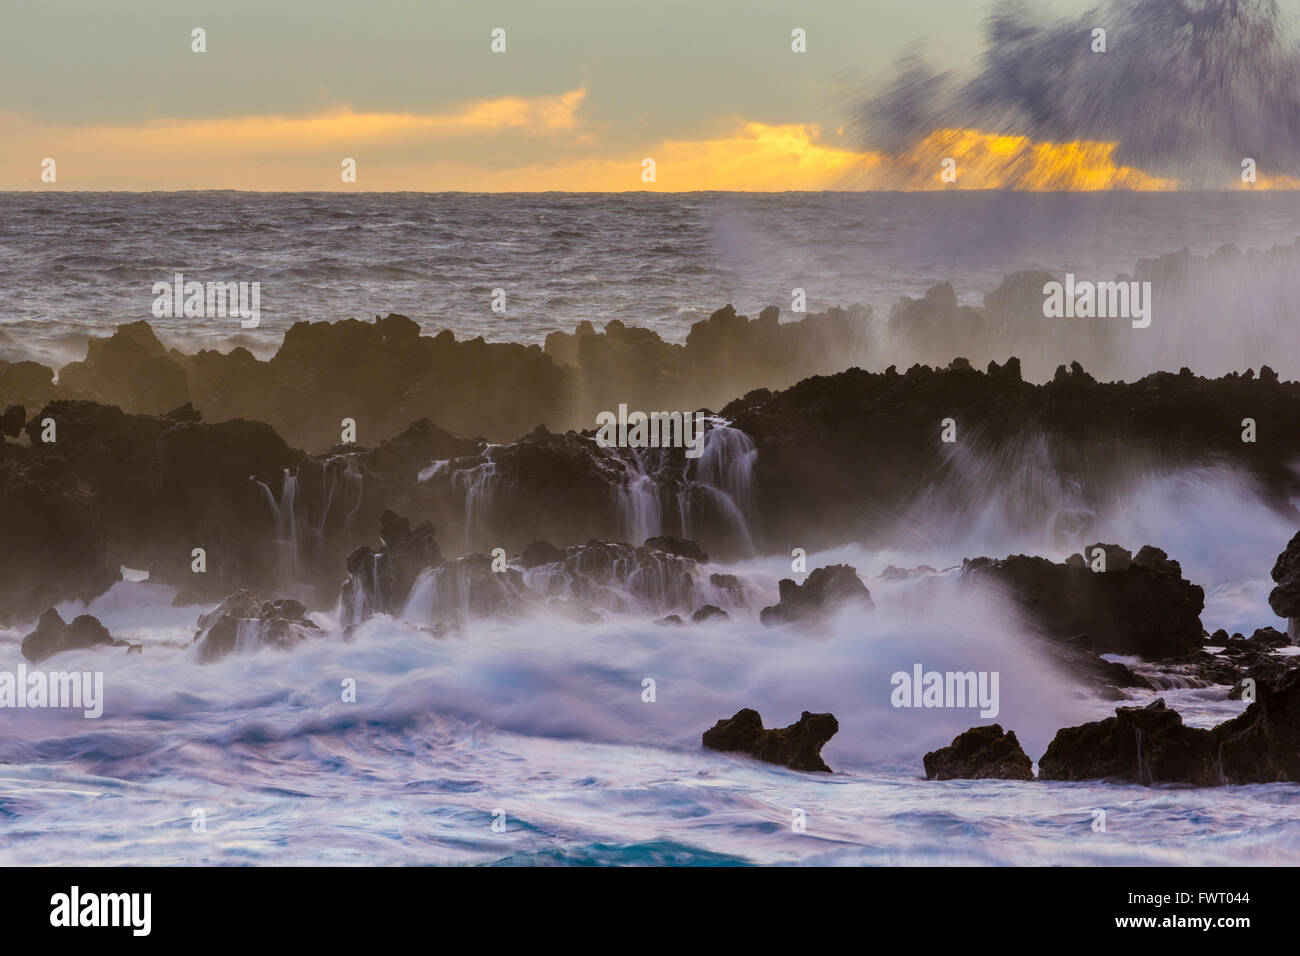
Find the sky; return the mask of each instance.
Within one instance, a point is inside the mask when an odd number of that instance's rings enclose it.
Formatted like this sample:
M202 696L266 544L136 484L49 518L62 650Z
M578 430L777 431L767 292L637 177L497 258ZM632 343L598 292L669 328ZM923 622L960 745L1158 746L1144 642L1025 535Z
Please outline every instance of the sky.
M0 35L0 189L165 189L506 191L575 190L823 189L870 184L878 171L901 166L853 133L852 118L863 97L888 84L901 54L922 52L932 66L959 74L978 69L990 4L974 0L504 0L192 0L45 0L8 7ZM1161 179L1116 163L1106 143L1073 144L1065 160L1048 144L976 131L939 130L909 162L917 165L916 181L939 186L938 158L960 141L970 183L999 184L979 163L995 167L1011 152L1028 164L1086 163L1101 184L1160 189ZM1028 0L1035 14L1073 16L1096 6L1086 0ZM806 31L806 53L792 52L792 30ZM505 30L505 52L492 52L492 30ZM204 29L206 52L192 51L194 28ZM344 160L355 160L356 182L343 181ZM646 159L654 160L654 181L646 181ZM53 183L41 178L53 159Z

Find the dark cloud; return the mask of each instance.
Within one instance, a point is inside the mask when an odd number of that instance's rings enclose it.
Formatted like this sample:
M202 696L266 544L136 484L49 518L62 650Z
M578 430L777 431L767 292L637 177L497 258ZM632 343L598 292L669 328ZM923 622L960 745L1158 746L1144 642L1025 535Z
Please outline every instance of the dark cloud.
M984 54L976 76L964 80L928 69L916 51L907 51L888 87L861 106L856 131L863 147L895 152L940 126L956 126L1054 141L1095 140L1119 142L1115 161L1193 185L1222 185L1239 174L1242 158L1255 158L1262 174L1300 174L1300 54L1293 33L1276 0L1112 0L1082 16L1048 22L1036 16L1023 1L999 2L986 21ZM1093 53L1093 28L1106 29L1107 53Z

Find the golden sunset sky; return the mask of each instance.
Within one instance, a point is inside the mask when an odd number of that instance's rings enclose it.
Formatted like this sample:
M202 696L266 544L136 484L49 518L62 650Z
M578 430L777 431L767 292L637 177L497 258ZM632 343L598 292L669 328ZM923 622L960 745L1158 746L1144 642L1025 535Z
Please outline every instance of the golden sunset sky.
M635 3L612 0L369 2L282 0L201 2L54 0L8 10L0 44L0 189L442 191L803 190L846 188L940 188L939 161L957 155L962 188L1165 188L1168 182L1112 161L1113 143L1042 143L966 129L938 130L898 156L855 144L844 129L855 95L886 77L899 52L919 42L937 63L960 71L978 58L985 4L971 0L746 0L701 0ZM1037 8L1066 14L1089 8L1087 0L1036 0ZM791 30L806 30L807 53L791 51ZM492 29L506 30L506 52L492 53ZM56 183L41 182L42 160L55 159ZM192 52L192 29L206 31L206 53ZM341 180L343 159L356 160L356 183ZM655 160L655 182L641 178L645 158Z

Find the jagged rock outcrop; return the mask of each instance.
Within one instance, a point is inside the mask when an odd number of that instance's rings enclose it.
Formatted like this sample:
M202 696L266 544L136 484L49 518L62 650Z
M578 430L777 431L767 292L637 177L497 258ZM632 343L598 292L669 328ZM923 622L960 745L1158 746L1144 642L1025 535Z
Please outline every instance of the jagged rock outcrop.
M830 713L816 714L804 711L797 722L782 729L764 729L759 712L745 707L731 718L720 720L702 735L703 747L717 751L742 753L757 759L803 771L832 772L820 756L821 749L839 729L838 721Z
M1269 605L1277 615L1288 620L1288 633L1292 643L1300 643L1300 533L1297 533L1289 542L1284 551L1279 555L1271 573L1272 578L1277 585L1269 595Z
M868 590L853 567L846 565L832 565L815 569L801 586L791 579L782 579L779 583L779 604L761 609L760 620L766 627L788 623L815 620L835 611L850 606L868 610L874 606Z
M1013 730L1005 733L999 724L993 724L972 728L957 736L948 747L927 753L923 759L927 779L935 780L964 779L996 779L1033 780L1032 761L1024 752Z
M91 400L116 405L131 413L157 414L191 399L212 420L250 418L265 421L296 445L319 450L335 443L343 417L357 421L363 442L395 434L412 421L427 417L456 432L508 441L541 423L553 429L591 427L597 413L625 402L640 408L690 409L725 401L758 385L783 386L810 374L839 370L867 353L868 310L835 310L782 324L774 307L752 321L728 306L694 325L684 345L665 342L653 331L611 320L600 333L585 322L573 333L554 332L545 346L487 342L481 337L459 342L449 330L426 336L412 319L394 314L368 322L351 319L330 323L294 323L274 356L262 362L241 346L225 354L205 349L192 355L164 347L146 321L122 324L107 338L90 338L85 359L64 365L55 386L53 370L32 362L0 363L0 402L38 407L53 399Z
M215 600L239 586L266 584L277 563L268 539L273 535L262 490L248 476L293 464L302 458L265 424L249 421L210 423L163 415L127 415L118 408L79 401L55 401L43 407L24 427L30 443L0 442L0 592L0 621L22 619L68 598L88 600L120 579L120 565L149 570L153 581L174 586L198 600ZM206 572L193 572L194 548L206 550ZM41 441L46 418L54 421L56 441Z
M373 613L396 614L402 609L416 580L425 570L443 564L443 556L432 524L427 521L412 530L409 520L386 510L380 517L380 549L376 551L364 546L359 547L349 554L346 561L348 577L343 586L341 595L342 623L345 628L357 624Z
M474 554L444 561L435 567L426 569L417 580L400 613L409 620L450 629L459 629L475 619L516 617L542 604L540 596L528 588L521 573L516 568L494 569L492 557L484 554ZM583 617L582 607L562 601L550 606L552 610L572 619Z
M692 614L691 619L696 624L711 622L718 622L725 621L730 619L730 615L725 611L715 605L710 604L702 607L697 610Z
M447 547L452 550L487 550L497 546L513 550L533 540L567 541L620 536L619 492L628 486L630 472L619 449L599 449L591 438L570 434L555 434L539 426L512 443L476 448L472 453L427 465L423 483L426 499L439 512L465 515L459 526L445 524Z
M1211 732L1217 747L1224 779L1232 783L1300 782L1300 670L1293 668L1278 679L1256 681L1256 698L1243 714L1214 728Z
M1112 653L1140 656L1150 661L1171 658L1199 649L1204 641L1199 617L1204 605L1204 589L1181 578L1181 567L1158 548L1144 547L1136 557L1115 545L1096 545L1060 564L1044 558L1016 555L1003 559L980 558L963 561L962 580L991 582L1005 590L1045 634L1099 654ZM1106 554L1106 571L1093 571L1089 562L1098 547Z
M1224 783L1211 731L1184 726L1180 715L1166 706L1162 698L1144 707L1120 707L1115 716L1104 720L1058 731L1039 763L1039 777L1046 780L1110 779L1144 784L1182 782L1205 786Z
M1290 670L1277 682L1259 681L1256 699L1241 715L1208 730L1184 726L1181 717L1160 699L1145 707L1118 708L1115 717L1059 731L1039 762L1039 779L1071 780L1104 779L1141 783L1186 783L1202 786L1288 781L1300 783L1300 670Z
M462 522L440 522L447 550L474 551L503 547L513 553L534 540L563 541L599 539L657 541L656 549L696 548L683 554L699 560L699 555L750 556L753 552L749 523L752 516L743 486L749 463L745 439L723 426L707 430L702 459L687 459L682 448L633 449L598 446L594 432L557 434L540 427L508 444L480 446L473 454L428 463L420 474L424 506L465 517Z
M0 360L0 406L17 407L41 407L54 398L56 393L53 370L36 362L28 360L13 362ZM16 432L4 432L13 438Z
M586 399L576 425L584 428L598 410L616 408L620 402L639 409L691 409L716 406L755 387L782 387L809 375L838 371L857 361L865 361L871 353L869 308L839 309L802 316L798 321L781 323L777 307L764 308L756 319L750 319L727 305L691 327L684 345L663 342L655 332L611 320L600 333L584 322L572 334L559 332L547 336L545 351L568 369L576 391Z
M807 379L780 392L761 388L724 406L719 414L753 442L755 507L762 516L758 546L767 550L788 549L793 541L810 552L850 541L885 547L916 533L917 519L941 510L949 527L975 524L991 505L990 488L1006 497L1006 530L1037 534L1051 528L1061 546L1077 547L1092 531L1092 523L1147 474L1220 462L1237 467L1256 481L1269 505L1292 516L1291 497L1300 496L1300 477L1290 466L1300 455L1300 384L1279 382L1269 369L1207 380L1188 371L1152 373L1134 382L1099 382L1075 363L1044 385L1023 381L1015 358L980 373L965 363L872 373L858 369ZM1242 442L1242 419L1251 417L1269 441ZM955 442L943 442L944 419L954 419Z
M644 543L648 548L687 558L701 564L707 563L709 559L708 555L695 541L675 536L660 535L648 538Z
M291 599L263 600L242 588L228 597L213 611L200 617L195 642L199 664L208 664L234 653L248 653L263 647L289 650L306 640L323 635L323 631L306 616L306 610L302 604Z
M21 652L28 661L39 662L64 651L84 649L97 646L112 646L129 647L128 642L114 639L98 619L90 615L80 615L67 624L54 608L50 608L40 618L36 629L24 637L21 646Z
M563 596L615 613L624 613L641 610L659 614L673 610L688 611L701 598L713 598L724 592L707 587L698 561L677 552L691 549L678 539L679 548L671 553L647 546L636 547L626 543L596 540L567 548L558 560L533 566L524 574L530 588L547 597Z
M516 562L523 568L530 568L562 561L565 555L564 551L546 541L533 541L524 546Z

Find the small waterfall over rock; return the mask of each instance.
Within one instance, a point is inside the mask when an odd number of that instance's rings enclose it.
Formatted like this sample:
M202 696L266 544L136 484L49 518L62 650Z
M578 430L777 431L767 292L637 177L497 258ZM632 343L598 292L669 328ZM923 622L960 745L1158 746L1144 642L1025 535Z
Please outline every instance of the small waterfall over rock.
M491 510L496 489L497 465L493 458L494 446L489 445L484 450L484 462L469 468L456 471L451 475L451 486L464 494L464 529L466 542L472 547L482 544L490 528Z
M340 593L339 610L341 623L346 630L377 613L395 614L405 605L415 583L426 569L442 564L443 558L432 524L427 521L412 529L408 520L389 510L380 515L381 550L377 551L365 546L357 547L346 559L348 576Z
M274 524L273 541L277 551L281 572L288 581L298 580L300 545L297 514L297 495L298 483L296 475L287 467L283 472L280 498L276 498L267 484L255 478L256 483L261 487L272 514Z
M264 600L244 589L230 595L215 609L199 619L199 628L192 647L199 663L208 664L232 654L249 654L266 646L288 650L305 640L323 635L323 631L306 616L306 610L299 602L287 599Z
M568 548L559 559L523 569L523 579L529 588L546 598L575 601L616 614L661 615L674 612L690 613L708 604L727 609L748 609L756 613L760 598L756 590L746 587L735 575L712 573L697 560L654 548L618 542L592 541Z
M693 480L727 496L747 522L754 511L755 501L754 467L757 457L757 451L752 440L743 431L719 421L706 432L701 457L696 461L692 476Z
M757 511L755 475L757 450L748 435L716 418L703 437L700 459L690 459L681 447L601 447L590 434L556 434L540 429L508 445L484 445L478 455L432 461L418 471L418 479L429 484L429 499L438 512L453 514L448 542L466 552L520 547L530 541L548 538L566 544L587 539L624 540L636 545L658 535L677 534L707 542L708 547L721 553L753 555L753 528Z
M756 552L752 530L756 507L754 470L758 453L749 435L716 419L714 426L706 432L701 457L687 465L685 485L678 493L678 505L681 518L681 535L694 539L709 539L715 532L710 523L722 523L721 532L734 540L750 556Z
M519 571L510 567L504 572L493 572L490 559L485 555L468 555L422 571L413 584L400 612L402 618L411 622L441 628L461 629L474 619L492 617L510 617L522 613L529 604L536 603L536 597L530 594Z
M329 546L333 537L347 530L362 507L364 495L364 478L358 466L356 452L305 460L293 469L284 469L278 500L268 484L256 478L272 516L274 526L273 535L282 582L288 587L303 582L304 572L331 560Z
M626 470L627 481L617 489L617 504L620 521L620 532L629 542L640 543L651 537L663 533L663 511L660 498L661 491L659 483L649 471L647 464L647 457L641 450L633 449L626 454L618 456L618 460Z

